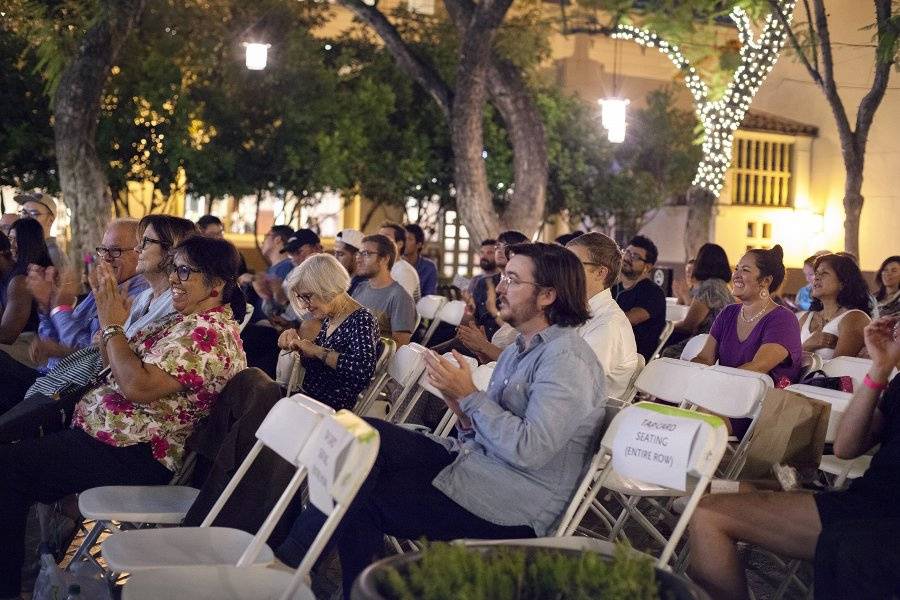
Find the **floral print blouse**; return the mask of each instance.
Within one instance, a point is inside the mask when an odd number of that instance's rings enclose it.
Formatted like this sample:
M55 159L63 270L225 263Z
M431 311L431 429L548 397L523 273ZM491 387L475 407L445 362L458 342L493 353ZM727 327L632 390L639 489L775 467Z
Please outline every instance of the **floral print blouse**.
M220 306L203 312L189 315L174 314L152 323L135 333L129 340L129 345L144 363L156 366L182 383L184 390L160 398L148 404L133 404L125 398L111 373L103 385L89 392L78 402L73 417L73 424L101 442L121 447L142 443L150 443L154 457L170 470L176 471L183 462L185 441L199 420L208 414L219 393L230 378L246 367L246 360L237 325L228 306Z

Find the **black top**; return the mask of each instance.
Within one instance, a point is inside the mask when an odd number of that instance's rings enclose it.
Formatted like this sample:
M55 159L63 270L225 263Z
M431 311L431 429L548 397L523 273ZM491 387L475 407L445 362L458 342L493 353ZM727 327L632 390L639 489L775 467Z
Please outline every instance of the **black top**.
M495 291L499 284L500 278L500 272L490 276L481 276L475 281L472 292L475 309L473 318L476 325L484 328L487 339L490 340L495 332L499 329L496 319L488 313L486 306L487 296L487 280L492 278Z
M642 308L649 313L650 318L640 324L632 326L638 351L648 362L659 343L659 338L665 325L666 307L666 299L663 289L648 279L643 279L626 291L622 284L618 283L612 288L611 293L622 310L626 313L633 308Z
M27 275L14 269L0 280L0 317L7 306L8 300L9 286L14 278L20 275L25 276ZM32 300L32 305L28 320L22 332L37 332L39 324L39 318L36 301Z
M900 490L900 375L894 377L880 401L879 407L884 417L884 424L881 439L881 447L873 457L869 468L862 477L853 481L850 486L851 490L882 495L886 498L896 498L897 491Z
M378 333L379 329L377 321L370 311L361 307L348 316L330 336L326 336L329 320L325 319L314 343L321 347L333 350L340 355L335 369L330 368L319 359L304 357L302 362L306 370L302 386L305 393L337 410L344 409L353 409L359 394L371 382L377 359Z

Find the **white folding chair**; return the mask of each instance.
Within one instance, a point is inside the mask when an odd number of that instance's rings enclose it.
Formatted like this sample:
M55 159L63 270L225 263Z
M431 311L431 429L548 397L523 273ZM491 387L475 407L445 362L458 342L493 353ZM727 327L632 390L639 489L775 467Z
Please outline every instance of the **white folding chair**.
M727 442L727 428L720 417L699 412L647 402L640 402L625 407L615 416L602 438L600 460L605 461L613 456L613 448L623 422L634 418L655 420L671 417L697 422L697 430L690 447L689 456L684 471L686 491L670 488L658 483L636 480L620 474L616 471L613 460L609 460L587 492L569 525L569 530L582 521L602 488L617 492L622 483L628 483L631 489L652 490L655 495L688 496L688 502L668 538L658 532L654 537L663 544L663 550L657 561L657 567L666 568L702 495L707 487L724 454ZM646 520L639 512L634 511L635 502L629 501L614 526L609 540L614 540L621 529L625 514L630 513L639 521ZM622 460L634 469L640 468L640 459L634 456L626 456ZM634 436L634 432L630 430L622 430L622 435Z
M424 334L421 342L424 346L429 341L440 322L437 318L439 311L449 300L443 296L437 295L425 295L416 304L417 313L420 319L424 321L429 321L429 325Z
M642 354L636 354L636 364L628 385L620 397L615 399L627 404L630 403L634 400L637 391L635 385L638 377L646 365L646 362Z
M659 357L660 353L674 330L674 322L667 320L661 333L659 339L659 343L651 357L651 361Z
M331 408L301 394L279 400L270 411L256 432L257 440L199 527L185 527L162 529L124 531L111 536L104 541L101 548L102 555L113 572L133 572L167 566L194 565L235 565L266 564L272 562L274 556L266 541L306 475L306 465L299 461L300 454L324 419L335 414ZM255 536L237 529L211 526L214 521L264 447L268 447L296 467L296 471Z
M442 393L430 383L427 373L423 370L418 379L417 384L406 402L404 402L402 407L399 406L389 414L389 420L396 423L405 423L421 398L426 391L442 399L443 397ZM476 358L461 355L463 360L467 362L474 375L478 368L478 364ZM444 359L449 360L452 364L456 362L456 358L450 351L443 355Z
M685 361L690 361L700 354L710 336L708 333L694 335L688 340L684 347L680 356L680 360Z
M666 303L666 320L674 322L682 321L688 313L689 307L685 305Z
M246 305L246 312L244 317L242 321L239 326L239 330L243 331L245 327L249 324L251 318L254 312L254 306L248 302Z
M328 517L298 567L293 573L243 564L236 566L179 566L134 572L124 586L123 598L127 600L155 600L163 597L169 600L224 599L245 600L314 598L310 588L310 572L334 533L371 469L378 454L379 441L378 432L350 411L340 411L336 415L326 417L300 455L301 470L332 477L321 487L326 505L320 506L315 499L316 495L311 492L311 499ZM335 438L347 440L347 446L336 447Z
M421 341L422 346L427 346L430 340L440 323L447 323L454 326L458 326L461 322L465 313L465 302L460 300L452 300L442 304L436 311L428 330Z
M840 356L824 362L822 369L828 377L850 376L853 382L853 389L856 390L862 386L863 379L868 372L872 365L872 361L868 359L845 356Z
M377 345L378 356L370 384L359 394L357 402L353 412L362 416L366 416L372 408L379 395L388 381L388 366L397 349L396 342L391 338L385 337L381 337Z

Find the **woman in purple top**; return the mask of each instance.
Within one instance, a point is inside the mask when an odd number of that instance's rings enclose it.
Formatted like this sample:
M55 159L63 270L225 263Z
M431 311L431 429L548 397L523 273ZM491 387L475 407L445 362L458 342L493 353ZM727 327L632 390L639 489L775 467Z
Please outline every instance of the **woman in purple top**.
M727 306L720 312L712 326L709 337L703 349L693 361L709 365L719 364L768 374L776 384L797 381L801 367L802 353L799 324L793 313L772 300L771 295L782 283L785 272L782 247L777 245L770 250L755 249L748 251L739 262L732 276L733 294L739 303ZM749 425L750 419L733 419L732 428L734 435L742 437Z

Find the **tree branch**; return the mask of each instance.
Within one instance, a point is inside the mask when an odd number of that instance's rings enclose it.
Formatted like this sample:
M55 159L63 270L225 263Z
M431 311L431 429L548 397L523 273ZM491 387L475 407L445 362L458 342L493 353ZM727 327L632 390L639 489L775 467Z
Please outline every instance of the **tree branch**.
M435 101L446 116L450 115L453 103L453 92L434 68L419 57L415 55L394 26L381 11L358 0L338 0L340 4L350 10L358 18L369 26L378 34L397 63L398 67L416 80Z
M868 134L874 115L886 92L892 66L894 62L893 58L889 59L879 56L880 44L876 44L875 55L876 66L872 84L870 89L861 101L857 112L855 137L856 143L861 155L865 148ZM891 0L875 0L878 35L879 43L885 34L885 28L888 27L892 9Z
M737 28L739 41L743 46L751 46L755 45L754 36L749 18L747 14L743 9L737 7L729 14L732 20L735 24Z
M816 42L813 43L814 53L816 60L815 66L811 63L802 48L786 16L782 10L778 0L768 0L773 12L781 23L786 29L793 48L798 57L810 76L817 85L825 87L823 81L818 69L818 54L816 50ZM811 19L809 25L813 27Z
M845 142L853 139L853 132L844 105L838 92L834 76L833 56L831 47L829 26L823 0L814 0L816 27L821 48L822 63L823 67L822 88L834 114L843 146Z
M817 43L818 35L813 24L812 12L809 4L809 0L803 0L804 9L806 14L807 22L808 26L809 26L812 38L812 45L811 47L813 55L813 62L817 72L819 68L818 41Z

